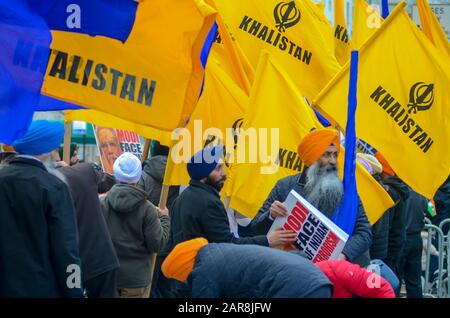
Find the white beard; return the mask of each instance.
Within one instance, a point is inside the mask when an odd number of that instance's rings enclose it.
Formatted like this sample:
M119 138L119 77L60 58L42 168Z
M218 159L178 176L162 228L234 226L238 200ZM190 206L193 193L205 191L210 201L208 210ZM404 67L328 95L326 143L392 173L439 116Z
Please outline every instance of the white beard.
M337 174L337 170L327 170L331 167L330 165L320 166L319 162L315 162L312 166L308 168L307 175L307 181L305 185L305 189L306 199L314 206L328 217L330 217L334 211L338 208L342 198L343 192L343 185Z
M49 156L42 160L41 161L44 165L49 173L55 176L62 181L67 185L68 185L68 182L66 178L61 172L56 169L56 163L52 160L50 156Z

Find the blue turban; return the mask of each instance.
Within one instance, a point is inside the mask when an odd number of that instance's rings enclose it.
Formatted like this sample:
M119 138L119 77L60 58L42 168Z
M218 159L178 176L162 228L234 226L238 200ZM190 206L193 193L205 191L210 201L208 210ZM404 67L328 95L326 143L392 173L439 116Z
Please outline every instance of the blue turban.
M223 155L223 146L217 146L213 147L209 146L195 153L187 164L187 169L190 176L192 180L200 180L208 177L211 172L216 168L219 162Z
M43 120L37 120L32 122L24 136L13 143L14 148L18 153L26 155L39 155L48 153L58 148L63 140L64 136L64 125L59 122L54 122Z

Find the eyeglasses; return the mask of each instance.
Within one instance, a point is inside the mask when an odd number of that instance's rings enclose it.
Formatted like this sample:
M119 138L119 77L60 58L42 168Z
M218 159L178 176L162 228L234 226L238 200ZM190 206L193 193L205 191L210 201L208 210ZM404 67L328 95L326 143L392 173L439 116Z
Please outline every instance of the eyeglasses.
M338 152L337 151L333 152L327 152L329 151L325 152L322 156L322 158L327 159L332 159L330 158L337 159L338 155Z

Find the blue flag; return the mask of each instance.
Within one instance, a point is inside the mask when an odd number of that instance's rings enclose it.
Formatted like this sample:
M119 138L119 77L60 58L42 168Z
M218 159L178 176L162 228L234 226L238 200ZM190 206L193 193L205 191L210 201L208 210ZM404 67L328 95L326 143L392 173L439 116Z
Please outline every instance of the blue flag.
M40 14L45 20L51 30L63 31L87 34L93 36L99 35L119 40L125 42L132 30L135 20L138 3L134 0L27 0L31 8Z
M47 25L41 17L30 9L26 1L22 0L0 0L0 41L1 45L0 56L0 142L10 144L15 140L23 136L27 130L40 97L40 93L50 52L51 34Z
M332 221L350 236L353 234L355 224L358 210L358 197L357 193L355 172L356 166L356 143L355 120L355 116L357 104L357 88L358 66L358 51L352 51L351 55L350 74L350 79L348 99L348 114L346 127L345 148L344 179L344 195L340 207L332 216Z
M382 0L382 5L381 3L382 11L382 18L385 19L389 16L389 9L388 0Z

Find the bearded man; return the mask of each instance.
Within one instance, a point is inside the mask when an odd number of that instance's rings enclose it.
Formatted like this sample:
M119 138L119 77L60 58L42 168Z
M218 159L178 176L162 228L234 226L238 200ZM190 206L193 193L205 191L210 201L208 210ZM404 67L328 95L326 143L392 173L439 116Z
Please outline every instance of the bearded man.
M291 190L295 190L326 216L330 218L340 205L343 194L343 185L338 176L337 162L340 146L339 132L334 129L315 129L302 139L298 148L299 155L306 167L302 173L284 178L278 181L250 225L253 234L260 234L267 233L276 217L286 216L288 212L283 203ZM349 238L339 259L356 263L364 267L368 265L370 260L368 251L371 243L371 228L362 204L359 199L357 217L353 235Z
M25 135L13 143L17 154L0 172L0 298L40 298L83 297L80 275L80 263L77 228L74 208L69 189L65 183L55 176L59 174L52 159L56 154L64 135L64 124L39 120L31 123Z
M184 241L199 237L203 237L212 242L244 244L253 244L267 246L275 246L287 243L293 243L296 234L291 231L280 230L274 231L266 236L266 233L255 237L237 238L231 233L227 213L223 204L220 198L220 192L226 179L226 173L224 169L222 160L223 152L223 147L217 146L215 147L207 147L196 153L187 165L187 169L191 179L189 187L182 192L170 209L171 213L171 242L173 246Z

